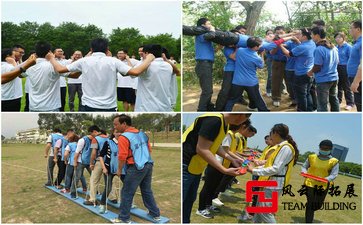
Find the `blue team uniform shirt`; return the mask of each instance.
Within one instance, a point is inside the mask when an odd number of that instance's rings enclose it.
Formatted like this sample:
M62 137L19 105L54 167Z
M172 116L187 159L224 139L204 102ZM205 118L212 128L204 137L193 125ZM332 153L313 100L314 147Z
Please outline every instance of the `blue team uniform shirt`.
M314 62L314 53L316 46L316 45L312 40L308 40L303 42L299 45L292 49L291 52L295 58L295 75L298 76L306 75L308 71L309 71L313 68Z
M195 37L195 59L198 60L207 60L214 61L214 49L212 44L213 43L204 39L204 34L203 34Z
M320 65L322 69L318 72L314 74L316 83L318 83L329 82L338 80L338 76L337 67L339 59L338 52L337 48L335 47L331 49L328 48L323 46L317 46L314 53L314 64L316 65Z
M288 57L287 60L285 67L285 70L292 71L296 70L295 69L295 57ZM294 48L300 44L298 44L290 40L285 43L287 49L290 51Z
M350 44L346 43L345 43L341 46L337 46L339 57L339 64L337 65L347 65L350 55L352 46Z
M357 73L358 67L360 63L362 55L362 37L360 36L356 41L352 47L351 49L351 53L349 59L347 63L347 71L348 77L355 77L356 73Z
M252 50L249 48L239 48L237 51L236 55L235 70L233 78L232 83L233 84L241 86L253 86L258 85L258 80L256 72L257 67L258 68L263 68L264 64L263 65L263 60L258 55L256 51Z
M235 50L235 48L228 47L224 47L224 48L223 52L225 57L226 57L226 63L224 67L224 71L234 71L235 69L235 60L232 59L228 56L231 55Z

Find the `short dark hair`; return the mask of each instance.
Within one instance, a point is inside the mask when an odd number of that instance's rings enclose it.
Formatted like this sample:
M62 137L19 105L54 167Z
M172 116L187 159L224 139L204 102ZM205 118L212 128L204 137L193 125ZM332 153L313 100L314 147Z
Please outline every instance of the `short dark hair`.
M271 29L267 29L265 32L265 34L266 36L269 31L275 32Z
M37 57L41 58L45 58L45 57L49 52L50 50L51 52L51 44L47 42L43 41L39 41L39 43L38 41L35 47L35 50Z
M248 129L249 131L254 133L257 134L257 130L253 125L249 125Z
M18 48L21 48L25 50L24 46L20 44L15 44L14 46L13 44L13 48L12 46L13 50L14 50Z
M118 118L120 124L124 123L125 121L127 125L130 126L132 125L132 122L131 117L125 114L119 114L121 115L116 115L114 118L114 119Z
M264 138L265 140L270 137L270 135L266 135Z
M117 50L119 51L117 52L122 51L126 54L128 54L128 50L123 48L119 50Z
M247 47L249 48L253 48L257 46L257 47L261 45L262 44L262 40L258 37L250 37L249 39L248 37L247 43Z
M88 132L91 133L94 131L100 132L100 128L96 125L93 125L88 128Z
M321 141L319 145L319 148L323 147L321 146L329 147L331 150L333 148L333 144L332 141L326 139L326 140Z
M320 26L315 26L317 27L313 27L311 30L311 31L314 35L318 35L317 34L321 37L320 38L324 39L326 36L326 32L324 27Z
M158 58L162 56L162 49L161 45L155 44L148 44L150 45L145 45L142 52L147 53L145 52L153 54L156 57L154 58Z
M197 26L202 26L203 25L208 21L210 21L208 19L203 17L203 18L198 19L197 24Z
M170 57L168 50L164 47L162 47L162 53L164 53L166 58L169 59Z
M326 24L324 20L320 19L313 21L313 24L317 26L320 26L325 27Z
M108 135L107 134L106 130L100 129L100 133L104 135Z
M353 21L352 24L354 28L360 28L361 31L362 29L362 24L361 20L355 20L357 21Z
M79 136L78 135L74 135L70 137L68 141L71 143L72 142L78 142L79 138Z
M108 48L108 40L104 38L96 38L91 41L91 47L93 52L101 52L106 53Z
M237 30L243 29L247 30L247 27L243 25L239 25L234 28Z
M278 30L285 30L284 26L277 26L274 28L274 32L276 32Z
M335 39L338 35L342 37L344 41L345 39L346 41L346 34L343 32L337 32L334 36Z
M301 28L300 30L302 35L307 37L308 40L311 40L311 29L307 28Z
M59 128L55 128L54 127L53 132L58 133L62 133L61 129Z
M1 60L3 62L5 62L7 57L9 56L13 56L12 55L13 50L9 48L5 48L7 49L2 49L2 53Z

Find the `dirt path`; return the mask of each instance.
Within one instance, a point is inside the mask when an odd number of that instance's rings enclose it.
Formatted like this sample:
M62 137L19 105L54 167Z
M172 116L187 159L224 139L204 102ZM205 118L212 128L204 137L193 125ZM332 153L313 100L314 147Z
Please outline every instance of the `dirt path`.
M196 86L194 87L183 87L183 112L195 112L197 109L200 93L200 88ZM260 84L260 90L263 98L266 103L268 108L272 111L291 112L296 112L296 108L290 107L291 101L288 95L282 94L281 98L280 107L276 107L272 105L272 99L266 95L264 88L266 84ZM212 102L215 103L220 89L220 85L214 85L213 90ZM235 104L233 111L247 111L246 106L247 105ZM343 99L340 110L343 112L356 112L356 106L351 111L347 111L343 108L347 105L345 105L345 100ZM245 97L247 101L248 99Z

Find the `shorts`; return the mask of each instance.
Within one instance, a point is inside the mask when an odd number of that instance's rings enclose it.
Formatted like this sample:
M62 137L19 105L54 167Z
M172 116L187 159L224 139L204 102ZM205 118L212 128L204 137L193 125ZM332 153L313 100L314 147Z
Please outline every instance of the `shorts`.
M120 101L127 102L131 104L135 104L136 98L136 94L135 89L131 88L129 88L117 87L117 97L118 101Z

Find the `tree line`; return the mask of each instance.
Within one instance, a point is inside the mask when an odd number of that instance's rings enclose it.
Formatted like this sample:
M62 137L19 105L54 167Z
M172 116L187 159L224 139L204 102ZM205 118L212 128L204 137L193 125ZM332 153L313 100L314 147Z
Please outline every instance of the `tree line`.
M92 24L82 25L72 22L63 22L57 26L53 26L48 22L41 24L28 21L17 24L10 22L2 22L1 25L2 29L1 33L2 43L2 48L10 48L16 44L20 44L24 46L27 54L28 53L33 50L37 41L46 41L52 44L53 48L62 48L67 58L71 56L75 50L81 50L85 56L90 50L90 41L95 38L99 37L108 38L110 50L115 56L119 49L127 49L130 57L134 54L138 59L138 49L140 45L153 44L160 44L168 50L170 55L174 56L175 60L179 61L181 52L181 38L176 39L170 34L166 33L153 36L141 34L139 30L135 28L124 28L126 29L117 28L113 29L110 35L103 33L102 29Z

